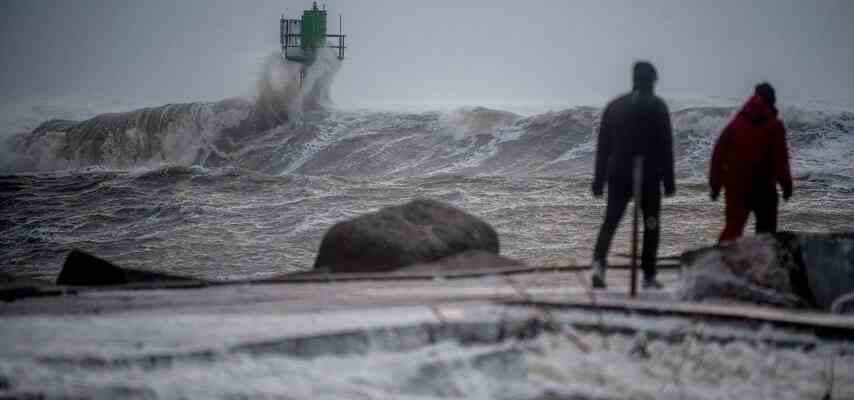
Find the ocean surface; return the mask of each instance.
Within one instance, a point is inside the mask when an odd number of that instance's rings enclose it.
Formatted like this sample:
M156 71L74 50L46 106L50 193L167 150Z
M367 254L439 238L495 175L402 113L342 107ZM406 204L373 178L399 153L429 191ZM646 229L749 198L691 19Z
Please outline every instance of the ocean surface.
M413 111L332 107L328 87L337 67L320 60L301 89L293 87L295 70L283 68L273 56L259 80L257 98L153 106L117 98L69 97L3 101L0 106L0 272L53 282L69 250L79 248L125 267L222 281L261 278L311 269L323 233L338 221L418 198L439 199L480 217L498 230L502 254L535 265L587 264L606 204L590 195L596 133L601 109L595 106L535 107L427 107ZM584 333L593 351L583 355L564 338L545 334L527 342L467 346L451 340L394 352L379 347L363 354L331 354L307 359L274 352L221 352L224 344L262 334L278 340L293 318L333 325L364 321L370 312L311 315L182 315L161 312L59 317L7 317L0 326L0 396L11 391L49 398L420 398L670 398L819 398L838 376L842 397L853 392L851 352L834 360L838 347L811 336L804 339L813 349L769 347L754 339L779 333L744 329L727 329L724 343L703 339L710 333L704 324L678 318L641 322L661 335L682 334L684 341L655 341L640 335ZM854 112L827 107L783 106L780 113L786 125L795 182L794 198L781 205L780 228L788 231L854 231ZM721 129L736 112L736 104L672 101L678 195L663 202L661 256L714 243L723 223L723 205L709 200L705 182L711 148ZM627 253L629 232L624 221L611 253ZM406 322L412 311L372 310L376 314ZM201 351L202 358L187 356L177 342ZM170 350L148 349L151 340L170 344ZM120 345L135 342L131 358Z
M315 104L295 111L292 100L279 100L274 87L266 100L236 99L129 109L132 104L101 99L88 103L54 99L3 106L0 148L0 271L19 276L53 281L69 249L80 248L126 267L219 280L251 279L310 269L324 231L338 221L416 198L435 198L481 217L498 230L503 254L533 265L562 265L588 262L605 204L590 195L596 131L601 111L598 107L579 107L522 113L478 106L418 111L343 109ZM780 112L786 126L796 190L791 202L781 204L780 229L824 232L854 229L854 112L784 105ZM723 204L709 201L705 183L711 147L722 128L737 110L732 106L680 106L672 108L678 195L663 202L661 255L665 256L714 242L723 224ZM623 223L611 253L627 252L628 222Z

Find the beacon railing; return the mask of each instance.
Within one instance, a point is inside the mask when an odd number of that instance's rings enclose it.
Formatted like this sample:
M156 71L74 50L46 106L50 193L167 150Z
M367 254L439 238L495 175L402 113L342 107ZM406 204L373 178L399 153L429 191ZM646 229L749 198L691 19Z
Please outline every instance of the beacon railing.
M308 50L303 44L302 21L297 19L285 19L283 16L280 20L280 41L283 58L301 62L310 60L311 55L306 53L307 50L312 51L323 47L336 49L340 60L344 60L346 47L345 42L346 35L342 34L342 21L339 15L339 34L328 34L318 35L323 38L321 43L315 47L310 45Z
M301 34L291 34L287 33L282 35L282 53L285 58L294 57L302 58L306 57L305 50L302 46L301 40L302 36ZM342 60L345 58L345 51L346 47L345 42L346 35L325 35L325 40L324 45L319 48L332 48L338 51L338 58Z

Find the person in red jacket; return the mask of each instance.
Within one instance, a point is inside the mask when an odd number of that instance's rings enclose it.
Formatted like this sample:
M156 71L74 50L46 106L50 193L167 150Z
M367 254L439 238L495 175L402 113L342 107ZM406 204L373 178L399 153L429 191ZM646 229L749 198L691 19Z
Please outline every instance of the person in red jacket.
M790 170L785 128L777 116L775 89L769 83L761 83L755 87L754 94L722 132L713 150L709 178L711 200L716 201L723 187L725 191L725 209L726 225L719 238L719 244L737 239L742 235L749 213L753 212L756 220L756 233L776 232L778 203L777 183L782 189L783 199L787 201L792 196L793 186Z

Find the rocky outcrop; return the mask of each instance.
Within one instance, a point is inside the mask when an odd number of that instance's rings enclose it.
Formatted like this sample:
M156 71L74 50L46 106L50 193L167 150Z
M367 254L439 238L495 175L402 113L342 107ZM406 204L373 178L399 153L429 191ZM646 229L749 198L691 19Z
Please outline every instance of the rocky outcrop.
M788 307L804 307L809 305L808 301L801 296L796 295L792 283L792 272L797 270L797 266L790 261L776 239L769 234L752 237L746 237L728 246L716 246L687 253L682 256L683 278L679 293L680 298L695 301L709 298L728 299Z
M197 282L193 279L152 272L121 268L109 262L84 252L76 249L69 254L57 279L57 285L80 286L95 286L116 285L132 283L171 282Z
M700 300L708 298L719 298L788 307L812 307L826 310L835 309L849 309L848 303L843 301L834 306L834 302L854 291L854 234L849 233L821 234L808 234L784 232L773 235L762 235L743 238L729 245L705 248L684 253L680 259L683 269L683 280L679 292L680 298L688 300Z
M485 222L470 214L446 204L434 200L420 199L403 205L384 208L376 212L338 223L328 230L323 239L314 265L314 269L326 269L332 272L376 272L391 271L408 265L433 262L445 257L470 250L481 250L495 254L499 254L499 241L495 230Z

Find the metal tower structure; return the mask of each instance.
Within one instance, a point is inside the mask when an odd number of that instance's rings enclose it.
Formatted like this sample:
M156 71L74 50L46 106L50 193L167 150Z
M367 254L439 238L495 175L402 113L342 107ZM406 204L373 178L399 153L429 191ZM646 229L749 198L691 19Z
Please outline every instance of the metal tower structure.
M318 9L317 2L313 2L312 8L303 12L301 19L286 19L284 15L280 18L280 38L282 59L286 61L295 62L302 65L300 72L300 87L302 85L306 70L313 64L317 56L317 50L323 48L333 48L338 50L338 60L344 60L345 42L345 36L342 32L342 20L339 14L339 34L327 34L327 12L324 4L323 9Z

